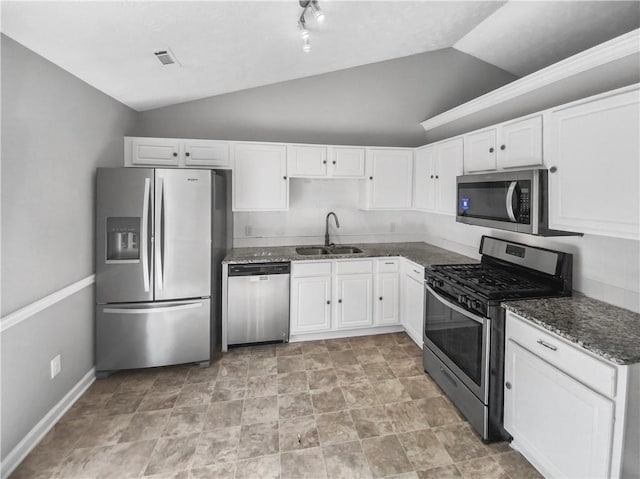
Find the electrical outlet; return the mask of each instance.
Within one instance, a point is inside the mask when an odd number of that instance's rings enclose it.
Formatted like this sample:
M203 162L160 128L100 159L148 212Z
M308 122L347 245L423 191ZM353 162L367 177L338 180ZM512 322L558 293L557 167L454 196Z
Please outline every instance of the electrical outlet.
M62 356L58 355L51 360L50 365L50 370L51 380L61 372L61 357Z
M396 224L395 222L391 222L390 225L390 232L395 232L396 230Z
M245 228L245 236L249 237L252 236L252 226L250 225L246 225Z

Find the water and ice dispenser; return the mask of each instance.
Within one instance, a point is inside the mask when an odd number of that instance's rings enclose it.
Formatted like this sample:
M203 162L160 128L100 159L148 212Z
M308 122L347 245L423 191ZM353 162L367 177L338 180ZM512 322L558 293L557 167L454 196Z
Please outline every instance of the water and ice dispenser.
M106 245L107 243L106 259L107 263L112 262L120 262L124 261L131 262L136 262L140 260L140 231L141 219L138 217L107 217L106 233L107 237Z

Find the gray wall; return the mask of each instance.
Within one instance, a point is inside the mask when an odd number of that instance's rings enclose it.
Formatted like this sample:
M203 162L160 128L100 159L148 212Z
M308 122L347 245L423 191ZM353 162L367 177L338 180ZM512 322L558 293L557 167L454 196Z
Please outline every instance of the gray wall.
M1 41L2 71L2 173L2 317L93 273L94 217L94 175L96 166L121 166L123 159L123 136L133 133L136 113L3 35ZM92 290L91 286L47 310L20 323L2 334L2 458L94 365ZM48 376L49 360L56 354L62 354L62 373L52 381Z
M140 113L137 134L141 136L176 137L214 139L395 146L418 146L426 143L426 135L419 123L425 119L512 81L517 77L464 53L449 48L440 50L242 91L147 111Z

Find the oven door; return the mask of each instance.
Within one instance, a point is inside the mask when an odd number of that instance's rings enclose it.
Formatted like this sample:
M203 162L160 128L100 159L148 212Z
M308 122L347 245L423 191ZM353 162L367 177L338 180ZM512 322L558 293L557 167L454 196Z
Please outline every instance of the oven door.
M464 223L478 225L526 233L537 233L533 219L537 213L537 170L500 173L481 175L466 175L457 177L457 212L456 221Z
M488 401L488 378L491 320L474 314L453 303L426 285L425 330L425 344L485 405Z

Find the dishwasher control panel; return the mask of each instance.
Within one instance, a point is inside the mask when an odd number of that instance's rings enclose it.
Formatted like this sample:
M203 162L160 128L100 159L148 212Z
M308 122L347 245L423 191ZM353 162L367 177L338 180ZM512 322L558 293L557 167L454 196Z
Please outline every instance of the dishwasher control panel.
M279 274L290 274L290 262L282 262L280 263L261 263L239 264L231 264L228 268L228 276L257 276Z

